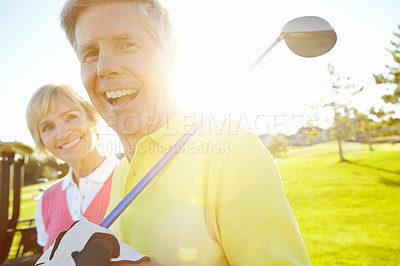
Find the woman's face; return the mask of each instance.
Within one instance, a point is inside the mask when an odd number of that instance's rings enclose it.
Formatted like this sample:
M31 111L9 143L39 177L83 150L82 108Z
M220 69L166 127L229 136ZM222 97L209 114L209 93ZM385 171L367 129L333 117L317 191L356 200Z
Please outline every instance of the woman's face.
M88 155L92 151L95 149L96 139L96 135L94 129L94 125L90 125L87 115L73 105L72 103L61 96L55 96L53 103L47 114L44 115L39 121L39 132L42 143L45 148L56 157L68 163L77 162Z

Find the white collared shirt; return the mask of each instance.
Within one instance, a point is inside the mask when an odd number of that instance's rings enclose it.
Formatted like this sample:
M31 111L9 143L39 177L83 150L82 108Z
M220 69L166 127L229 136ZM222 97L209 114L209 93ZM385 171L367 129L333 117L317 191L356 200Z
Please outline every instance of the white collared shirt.
M77 221L86 210L101 188L103 184L111 174L115 167L119 162L118 158L114 155L109 155L103 162L103 163L87 176L79 178L79 189L73 180L71 167L68 173L62 180L62 190L66 190L66 199L69 211L73 220ZM45 229L42 213L42 201L43 193L36 204L35 219L37 234L37 241L40 246L45 246L48 236Z

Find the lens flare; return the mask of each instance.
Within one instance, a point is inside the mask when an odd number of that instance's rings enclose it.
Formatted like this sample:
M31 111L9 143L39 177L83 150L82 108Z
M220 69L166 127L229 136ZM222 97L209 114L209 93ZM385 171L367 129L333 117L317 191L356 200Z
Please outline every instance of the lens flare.
M182 247L178 247L177 255L180 260L188 262L193 261L194 261L198 258L199 254L198 248L192 247L188 247L180 246Z

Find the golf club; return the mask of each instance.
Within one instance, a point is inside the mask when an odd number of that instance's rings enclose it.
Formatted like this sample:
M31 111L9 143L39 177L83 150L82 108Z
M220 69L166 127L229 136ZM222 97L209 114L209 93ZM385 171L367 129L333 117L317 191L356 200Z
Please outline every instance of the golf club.
M261 61L272 49L278 43L283 39L284 39L289 49L296 54L303 57L316 57L324 54L331 50L336 43L337 37L333 27L325 20L319 17L313 16L305 16L296 18L286 23L277 39L273 43L248 69L243 76L244 79Z
M246 77L270 51L278 42L284 39L289 49L299 56L306 57L314 57L322 55L332 49L336 42L337 37L335 31L328 22L321 18L313 16L306 16L297 18L290 21L284 26L282 32L272 45L256 60L246 72L243 77ZM99 225L108 228L122 213L145 188L162 168L164 164L170 160L184 144L196 131L200 126L202 121L199 121L191 128L184 135L161 159L145 176L118 204Z

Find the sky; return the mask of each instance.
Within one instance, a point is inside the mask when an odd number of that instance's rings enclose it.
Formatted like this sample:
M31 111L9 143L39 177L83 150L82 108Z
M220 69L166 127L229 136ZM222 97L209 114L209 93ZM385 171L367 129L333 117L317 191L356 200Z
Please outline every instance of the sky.
M390 40L395 40L393 32L398 32L400 0L186 0L160 0L168 10L175 28L175 38L182 48L181 63L176 91L183 108L199 111L211 111L219 115L230 116L256 134L292 134L309 121L321 127L327 126L326 120L332 114L320 110L316 111L308 107L327 95L329 88L328 62L333 65L341 77L348 77L358 87L365 86L364 92L354 104L363 110L382 105L381 94L385 92L384 87L375 84L372 74L387 73L386 65L393 65L392 57L384 48L391 48ZM49 83L66 83L70 85L86 98L88 98L80 78L80 66L75 54L60 27L58 17L65 0L0 0L0 91L0 141L19 141L33 145L25 120L25 108L33 92L42 85ZM238 87L241 76L247 69L279 35L283 27L289 21L300 16L317 16L323 18L333 26L338 37L336 45L329 53L316 58L302 58L292 53L282 40ZM102 121L99 125L100 132L108 146L104 149L119 151L115 133ZM322 116L321 120L317 120L317 116Z

